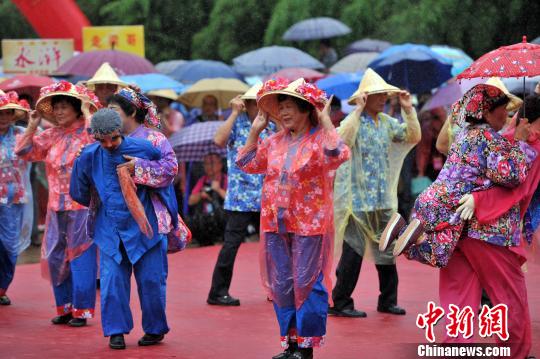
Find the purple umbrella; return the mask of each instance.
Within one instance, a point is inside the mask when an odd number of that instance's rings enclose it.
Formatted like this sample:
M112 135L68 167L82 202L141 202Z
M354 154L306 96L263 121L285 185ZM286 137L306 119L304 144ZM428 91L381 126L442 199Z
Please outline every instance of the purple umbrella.
M226 156L226 149L218 147L214 142L214 136L218 128L223 125L224 121L209 121L194 124L183 128L172 136L169 141L177 156L178 161L183 162L198 161L202 161L204 156L210 153L216 153L224 157Z
M361 40L356 41L348 45L346 49L346 54L350 54L358 52L381 52L393 45L389 42L375 39L366 38Z
M422 107L421 111L428 111L440 107L450 106L451 105L462 97L464 93L474 86L478 84L484 83L488 79L477 78L473 78L475 79L462 80L458 82L454 79L448 81L447 84L439 88L434 94L428 102Z
M154 73L158 72L148 60L142 57L125 52L116 50L101 50L82 53L72 58L61 65L57 71L57 74L65 74L85 76L91 77L104 62L108 62L119 76L137 74Z

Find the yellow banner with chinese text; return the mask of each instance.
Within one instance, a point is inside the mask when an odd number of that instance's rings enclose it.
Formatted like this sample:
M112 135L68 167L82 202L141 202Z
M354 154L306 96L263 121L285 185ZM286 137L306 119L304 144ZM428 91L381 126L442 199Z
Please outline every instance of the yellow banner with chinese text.
M144 37L144 26L140 25L134 26L101 26L83 27L83 51L85 52L97 50L106 50L113 49L128 52L143 57L145 56Z

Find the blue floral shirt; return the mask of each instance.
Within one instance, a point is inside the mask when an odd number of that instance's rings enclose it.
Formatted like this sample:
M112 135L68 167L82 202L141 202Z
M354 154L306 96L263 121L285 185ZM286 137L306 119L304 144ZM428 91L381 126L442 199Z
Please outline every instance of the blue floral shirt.
M227 148L228 187L224 204L224 209L232 211L243 212L260 212L261 192L264 176L248 174L242 171L236 164L236 160L239 149L245 145L251 128L251 123L246 113L242 113L237 118L233 127L228 141ZM263 139L268 137L275 132L275 125L269 122L269 126L261 133L260 138Z

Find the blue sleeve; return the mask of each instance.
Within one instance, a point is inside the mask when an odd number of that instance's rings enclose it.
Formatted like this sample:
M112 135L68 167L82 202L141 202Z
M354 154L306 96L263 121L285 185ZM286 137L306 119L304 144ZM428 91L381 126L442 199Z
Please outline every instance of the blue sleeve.
M92 185L91 174L91 155L84 150L83 153L75 160L71 175L70 184L70 196L77 202L84 206L88 207L90 204L90 189Z

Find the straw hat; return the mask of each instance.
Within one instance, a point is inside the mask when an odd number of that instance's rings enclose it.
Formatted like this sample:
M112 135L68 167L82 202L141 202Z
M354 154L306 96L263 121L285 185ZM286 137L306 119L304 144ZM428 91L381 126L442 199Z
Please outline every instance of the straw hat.
M92 90L95 90L95 84L112 84L124 87L128 86L128 84L122 81L108 62L104 62L99 68L96 72L92 78L85 82L85 86Z
M0 111L5 110L16 110L16 112L22 111L25 112L30 112L30 107L27 101L23 100L19 100L18 95L15 91L9 91L7 94L0 90Z
M510 100L507 105L507 109L510 113L511 112L515 111L520 108L523 103L523 100L522 100L518 97L510 93L509 91L502 81L499 77L493 77L486 81L486 85L491 85L496 87L500 89L509 99Z
M90 114L98 110L99 101L95 94L83 86L75 85L66 81L60 81L40 89L40 96L36 104L36 108L46 120L56 125L57 123L54 117L51 102L52 97L62 95L76 98L80 100L84 109L85 105L89 106Z
M358 88L348 100L348 105L355 105L355 100L359 97L362 92L368 95L384 93L391 94L397 93L401 91L398 87L393 86L387 83L383 78L370 68L367 68L364 74L361 82Z
M266 81L262 86L257 95L257 103L260 109L268 113L274 119L279 121L279 114L277 97L281 94L298 98L312 104L317 110L322 110L326 104L328 100L325 92L319 89L316 85L306 82L302 77L290 83L285 78L277 78Z
M173 90L171 89L164 89L160 90L156 90L148 91L145 95L150 96L160 97L174 101L176 101L178 97L177 93Z
M241 96L241 99L244 100L256 100L257 98L257 93L259 92L263 85L262 83L258 83L253 86Z

